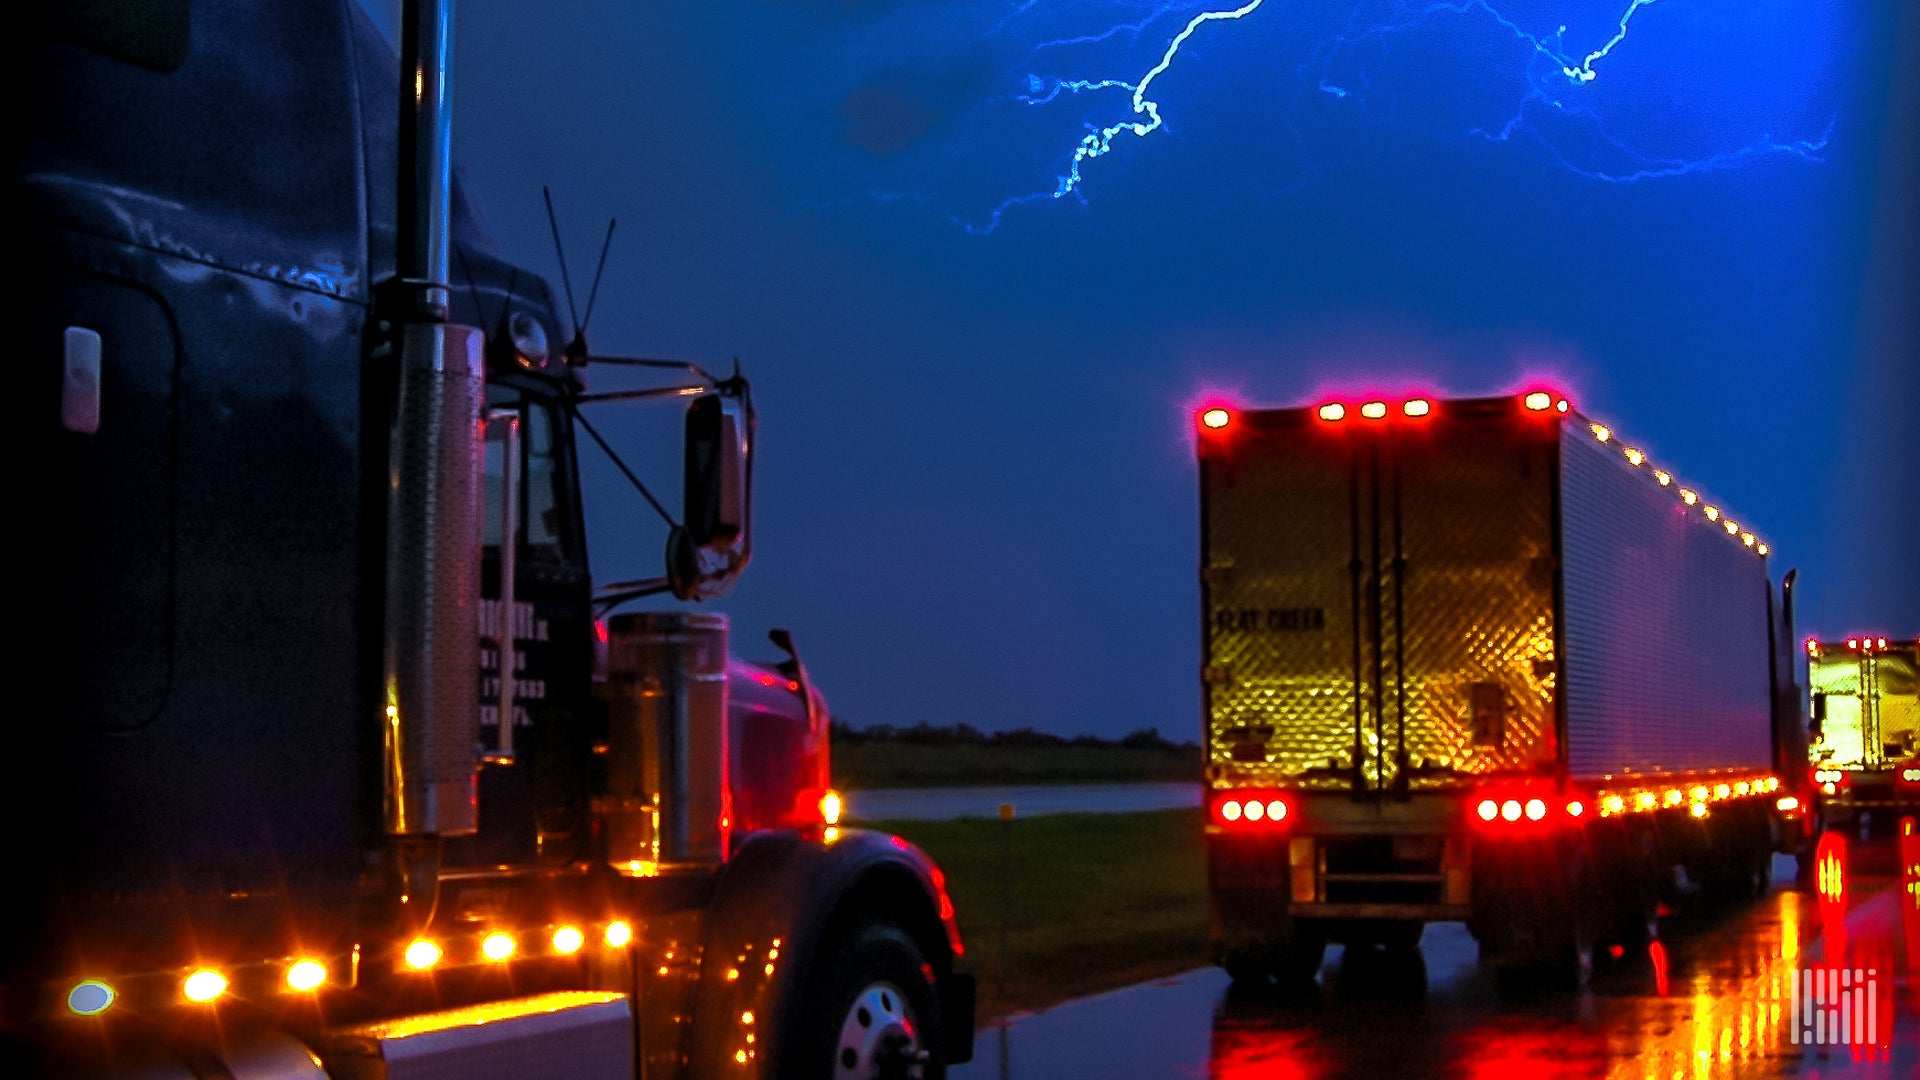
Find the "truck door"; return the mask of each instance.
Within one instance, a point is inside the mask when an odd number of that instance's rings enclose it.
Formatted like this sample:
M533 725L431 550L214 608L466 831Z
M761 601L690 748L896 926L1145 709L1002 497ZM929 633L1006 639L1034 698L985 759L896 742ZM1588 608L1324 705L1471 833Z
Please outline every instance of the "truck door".
M80 731L126 733L144 728L157 717L168 699L173 663L174 524L177 429L176 385L179 350L172 312L156 293L133 284L67 271L43 274L44 291L33 307L43 352L41 414L51 433L47 501L37 538L57 562L48 579L61 595L43 611L56 622L47 640L60 643L50 653L64 707L54 712Z
M1257 783L1347 786L1362 792L1446 784L1458 776L1526 768L1554 758L1552 440L1507 417L1479 417L1464 404L1456 416L1434 404L1425 416L1327 421L1301 410L1254 414L1203 454L1203 591L1208 620L1205 675L1211 761L1217 770Z
M484 509L479 730L482 755L480 835L461 847L459 857L487 865L522 864L542 856L565 860L581 823L586 742L580 729L591 672L591 620L572 451L562 409L546 395L499 383L490 384L483 466Z

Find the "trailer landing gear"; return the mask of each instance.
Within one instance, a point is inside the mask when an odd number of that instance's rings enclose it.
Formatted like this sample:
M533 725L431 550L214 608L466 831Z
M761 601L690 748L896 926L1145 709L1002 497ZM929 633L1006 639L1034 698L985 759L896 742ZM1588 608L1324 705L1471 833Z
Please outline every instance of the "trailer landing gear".
M1324 928L1307 921L1288 919L1280 930L1264 940L1244 942L1220 949L1219 962L1237 986L1256 988L1267 987L1276 982L1284 989L1293 989L1312 984L1323 962L1327 940Z

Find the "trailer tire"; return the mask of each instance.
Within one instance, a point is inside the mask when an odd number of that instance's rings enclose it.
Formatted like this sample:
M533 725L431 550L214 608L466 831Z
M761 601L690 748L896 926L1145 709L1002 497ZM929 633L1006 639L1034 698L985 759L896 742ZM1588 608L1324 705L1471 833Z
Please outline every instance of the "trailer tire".
M943 1019L929 964L914 938L892 922L865 919L825 942L814 991L801 1000L793 1045L774 1074L782 1080L848 1080L902 1076L926 1080L941 1080L947 1071L939 1056L945 1044Z

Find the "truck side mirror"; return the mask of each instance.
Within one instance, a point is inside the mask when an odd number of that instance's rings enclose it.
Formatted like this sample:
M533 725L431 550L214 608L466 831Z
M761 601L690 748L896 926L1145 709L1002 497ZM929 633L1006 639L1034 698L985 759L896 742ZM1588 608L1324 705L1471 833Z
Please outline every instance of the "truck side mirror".
M751 468L752 415L742 396L721 393L701 395L689 407L686 419L683 525L673 530L668 543L668 574L674 595L683 600L703 600L725 595L750 560Z
M1815 692L1812 696L1812 721L1817 725L1823 724L1827 716L1827 709L1826 694L1822 692Z

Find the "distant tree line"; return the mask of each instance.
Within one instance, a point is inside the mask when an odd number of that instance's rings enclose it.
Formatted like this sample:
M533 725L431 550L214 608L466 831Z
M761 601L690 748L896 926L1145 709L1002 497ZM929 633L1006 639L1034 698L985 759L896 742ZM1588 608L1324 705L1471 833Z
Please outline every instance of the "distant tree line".
M923 722L910 726L882 724L856 728L836 718L831 721L831 738L837 745L855 745L874 742L893 742L916 745L950 746L967 745L1020 747L1085 747L1139 750L1192 750L1198 747L1193 741L1175 742L1167 739L1153 726L1135 729L1115 741L1086 733L1069 737L1025 727L1002 731L985 732L965 723L939 727Z

